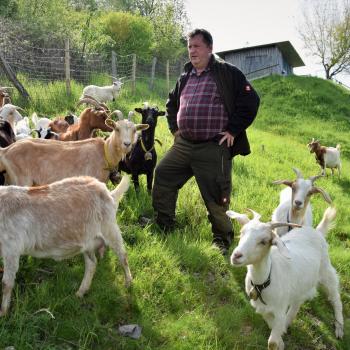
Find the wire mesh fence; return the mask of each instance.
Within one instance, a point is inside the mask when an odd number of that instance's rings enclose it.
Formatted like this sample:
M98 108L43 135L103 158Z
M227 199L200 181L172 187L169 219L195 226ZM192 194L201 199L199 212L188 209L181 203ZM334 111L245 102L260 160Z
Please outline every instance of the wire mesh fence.
M181 72L185 59L173 61L161 61L156 58L146 60L133 54L127 55L120 55L112 51L108 57L97 53L91 53L69 49L69 42L59 48L56 42L54 47L33 47L25 37L25 33L22 35L6 29L0 39L0 54L17 78L21 76L23 86L37 82L43 82L47 84L57 81L66 81L69 94L69 83L73 81L86 85L93 84L101 86L108 85L117 77L123 77L125 82L129 83L134 92L137 82L147 83L150 90L157 88L163 94L167 94ZM4 68L0 65L0 86L12 86ZM2 22L0 25L5 29L11 24ZM46 97L49 98L49 91L47 91ZM153 83L158 80L158 84Z

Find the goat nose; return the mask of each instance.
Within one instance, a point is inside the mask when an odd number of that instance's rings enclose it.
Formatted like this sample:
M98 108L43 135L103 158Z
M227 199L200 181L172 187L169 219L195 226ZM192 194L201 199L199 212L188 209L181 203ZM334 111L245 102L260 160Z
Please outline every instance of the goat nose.
M238 252L234 253L233 259L234 258L236 260L242 257L242 253Z
M129 147L131 144L131 142L124 142L125 147Z
M302 202L298 200L294 200L296 201L294 202L297 207L300 207L302 204Z

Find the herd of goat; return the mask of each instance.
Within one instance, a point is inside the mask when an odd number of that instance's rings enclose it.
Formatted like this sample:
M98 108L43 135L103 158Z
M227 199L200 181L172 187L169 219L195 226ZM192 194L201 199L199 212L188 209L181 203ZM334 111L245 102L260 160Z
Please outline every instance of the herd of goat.
M31 119L34 129L30 128L30 119L21 115L22 109L12 104L10 96L4 87L0 89L0 185L0 201L0 251L4 266L2 282L3 286L0 316L5 315L8 310L21 255L52 258L60 260L82 253L85 261L84 277L76 294L81 297L88 291L96 268L96 251L102 255L107 246L111 247L118 256L123 267L127 287L133 282L120 230L115 219L119 201L129 186L129 177L124 175L114 191L109 191L105 185L117 170L131 174L135 189L139 188L138 175L147 174L147 190L152 190L153 174L157 159L155 148L157 117L166 113L147 103L134 111L142 115L141 124L135 124L131 119L134 112L130 112L126 119L120 110L110 111L106 103L116 98L122 83L118 81L108 87L87 86L77 105L86 104L90 106L85 108L78 117L72 114L54 119L39 118L34 113ZM331 203L331 199L327 192L315 185L315 181L325 174L326 168L337 169L339 177L341 171L340 146L332 147L321 146L320 142L314 139L308 145L310 152L314 154L323 174L304 179L299 169L294 169L296 180L278 180L273 183L287 186L280 194L280 203L273 213L271 222L265 223L260 221L260 215L253 211L253 219L230 210L226 215L237 220L242 227L238 245L233 251L230 261L233 266L247 266L245 286L252 305L263 316L271 330L267 348L280 350L284 348L282 337L293 320L303 302L315 295L318 283L323 285L334 308L335 320L335 332L338 339L343 336L343 320L338 277L330 261L325 237L336 215L335 208L328 208L316 229L312 228L313 220L310 200L313 194L321 194L326 202ZM107 137L95 137L96 129L109 133ZM34 130L37 137L31 136Z

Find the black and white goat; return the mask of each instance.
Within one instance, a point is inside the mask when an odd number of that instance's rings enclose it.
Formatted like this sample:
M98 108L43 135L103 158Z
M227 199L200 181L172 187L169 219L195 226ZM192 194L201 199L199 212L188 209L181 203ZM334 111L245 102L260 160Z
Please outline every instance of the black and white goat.
M161 144L159 140L155 139L155 130L157 123L157 117L166 115L164 111L159 111L158 107L154 106L151 107L146 101L142 108L135 108L135 111L142 115L142 123L150 125L148 129L142 131L141 135L138 140L133 149L126 157L126 158L119 163L118 169L132 175L132 179L134 184L135 190L139 190L139 175L146 174L147 178L147 188L150 193L152 189L154 171L157 161L157 156L155 148L155 140Z

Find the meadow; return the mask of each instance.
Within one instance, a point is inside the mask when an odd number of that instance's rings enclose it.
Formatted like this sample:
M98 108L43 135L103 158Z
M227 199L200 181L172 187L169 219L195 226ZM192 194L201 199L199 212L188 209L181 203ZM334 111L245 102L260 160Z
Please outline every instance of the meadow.
M266 349L269 329L261 316L255 313L244 290L245 267L235 268L211 244L212 235L205 208L194 180L190 180L180 192L177 208L177 229L166 236L152 224L143 228L138 224L140 214L152 215L151 199L147 192L145 177L141 177L141 191L137 194L132 185L122 201L117 216L129 256L130 268L134 278L133 286L129 290L125 289L123 273L116 256L109 249L100 261L89 293L82 300L74 296L84 273L83 257L60 262L23 257L18 272L9 315L0 320L0 350L12 345L16 349L48 349L203 350L225 350ZM350 147L349 143L350 121L350 92L330 82L318 78L293 76L287 77L272 76L254 81L253 85L261 97L261 105L257 118L248 131L252 152L248 157L235 157L232 174L233 186L230 208L241 213L250 208L262 214L262 221L268 221L279 200L279 192L284 186L271 184L275 180L296 178L291 167L299 168L305 177L318 175L321 170L306 145L314 137L327 146L341 144L342 160L342 175L328 176L317 180L316 184L330 194L337 212L335 225L327 237L331 259L340 277L345 324L345 334L343 340L336 340L334 333L332 308L322 291L311 301L305 303L284 338L286 350L350 350ZM63 83L48 85L38 83L27 88L33 99L25 108L29 115L33 112L54 117L73 110L83 88L81 84L73 84L71 97L66 97ZM162 111L165 107L166 95L149 91L146 84L139 84L134 95L126 86L117 100L111 104L111 109L120 109L126 114L146 101L157 104ZM170 148L173 141L165 118L159 118L155 137L162 141L162 146L156 145L159 158ZM142 327L142 336L137 340L119 335L118 326L135 323ZM312 198L315 225L319 222L328 204L318 195ZM238 243L239 227L234 223L235 238L231 251ZM22 106L24 102L15 93L13 103ZM135 120L141 120L137 114Z

